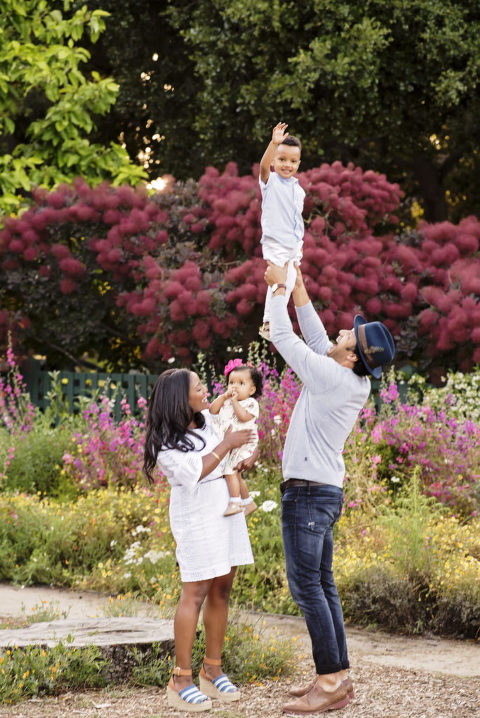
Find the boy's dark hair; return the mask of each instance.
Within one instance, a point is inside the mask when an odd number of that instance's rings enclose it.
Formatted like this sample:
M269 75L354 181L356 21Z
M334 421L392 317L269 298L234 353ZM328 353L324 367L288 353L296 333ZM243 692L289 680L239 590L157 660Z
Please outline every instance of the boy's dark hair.
M241 365L236 367L230 371L229 375L235 373L233 372L248 370L250 374L251 379L255 387L255 393L253 394L253 398L257 398L261 396L263 389L263 377L260 371L254 367L249 365Z
M301 153L302 147L301 141L296 137L291 135L290 135L288 135L282 142L281 144L298 147Z
M369 376L370 372L365 365L361 357L358 347L355 347L354 352L357 357L357 360L354 365L352 369L355 374L360 377L365 376Z

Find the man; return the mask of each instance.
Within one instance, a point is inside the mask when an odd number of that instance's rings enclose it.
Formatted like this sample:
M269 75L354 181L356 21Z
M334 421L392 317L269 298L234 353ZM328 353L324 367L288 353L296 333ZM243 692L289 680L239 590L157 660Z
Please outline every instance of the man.
M264 278L272 290L270 337L276 348L304 384L292 414L285 442L282 466L282 528L288 581L292 597L303 611L311 639L317 677L310 686L289 691L298 698L284 705L284 712L297 714L321 712L344 707L354 695L352 682L347 672L349 666L342 610L332 571L333 549L333 528L342 511L344 474L343 447L370 392L369 374L380 378L383 365L393 360L394 344L389 330L380 322L368 322L358 314L355 318L353 328L340 331L336 343L332 344L308 296L300 270L297 265L297 280L292 295L304 341L294 333L288 314L285 293L286 268L269 263Z

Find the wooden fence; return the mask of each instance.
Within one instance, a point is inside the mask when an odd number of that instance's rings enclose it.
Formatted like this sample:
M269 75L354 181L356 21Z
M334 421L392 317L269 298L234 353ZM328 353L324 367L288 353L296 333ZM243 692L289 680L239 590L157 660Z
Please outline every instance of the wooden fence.
M79 409L76 399L81 396L92 397L98 394L105 395L116 400L113 410L116 422L121 418L121 399L126 398L133 413L137 410L137 401L139 397L148 398L158 377L157 375L112 373L100 373L59 371L54 373L61 387L62 401L72 414ZM48 394L52 387L52 379L49 372L42 370L38 365L32 365L25 373L24 379L32 404L43 410L49 405Z

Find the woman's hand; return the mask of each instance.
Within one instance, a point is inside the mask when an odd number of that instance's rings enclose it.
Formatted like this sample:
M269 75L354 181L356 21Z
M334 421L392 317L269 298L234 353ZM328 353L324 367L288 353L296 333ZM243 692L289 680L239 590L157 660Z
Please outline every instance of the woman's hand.
M245 444L251 443L255 440L256 436L256 432L254 430L246 429L242 429L238 431L233 431L231 425L224 434L224 439L228 444L230 449L238 448Z

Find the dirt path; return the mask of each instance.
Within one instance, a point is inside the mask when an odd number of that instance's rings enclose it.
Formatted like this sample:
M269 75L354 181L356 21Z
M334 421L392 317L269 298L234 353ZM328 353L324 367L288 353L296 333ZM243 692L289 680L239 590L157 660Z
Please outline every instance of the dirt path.
M344 718L480 718L480 642L448 640L434 637L408 638L348 627L347 634L352 669L351 674L356 686L356 699L337 714ZM30 700L15 707L0 707L0 717L31 718L115 718L154 718L187 715L173 712L167 707L163 691L151 688L135 689L118 687L104 691L69 694L54 698ZM210 714L222 718L251 718L280 716L290 683L308 681L313 674L309 640L302 618L244 614L251 622L278 628L281 637L297 636L298 664L294 676L277 683L268 682L262 685L242 687L242 701L231 707L223 708L216 702ZM43 601L56 603L61 611L68 611L68 618L82 618L103 615L103 609L110 603L108 597L87 592L77 593L43 587L17 588L0 584L0 620L21 615L28 612Z

